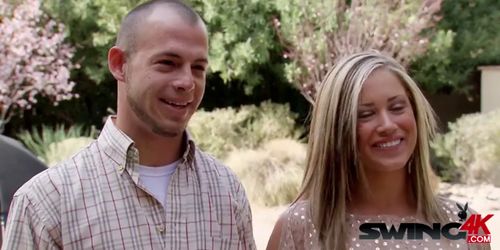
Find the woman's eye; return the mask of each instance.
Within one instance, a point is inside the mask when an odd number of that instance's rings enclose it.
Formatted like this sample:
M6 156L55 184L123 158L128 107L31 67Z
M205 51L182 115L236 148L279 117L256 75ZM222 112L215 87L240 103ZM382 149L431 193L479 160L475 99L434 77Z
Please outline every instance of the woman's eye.
M359 112L358 114L358 118L367 118L371 116L372 114L373 116L373 112L369 111L365 111L363 112Z
M406 108L405 107L404 105L395 105L397 106L393 106L391 109L391 110L397 112L402 111Z

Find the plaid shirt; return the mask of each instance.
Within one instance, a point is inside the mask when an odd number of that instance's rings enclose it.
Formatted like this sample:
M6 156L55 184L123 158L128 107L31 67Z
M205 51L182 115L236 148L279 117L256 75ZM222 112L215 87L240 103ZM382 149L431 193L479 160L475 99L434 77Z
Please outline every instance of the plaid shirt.
M252 228L250 207L243 188L235 175L229 169L195 147L194 142L187 138L187 148L177 168L176 172L172 175L167 197L167 206L163 207L139 182L139 175L135 167L138 163L139 154L131 139L113 125L113 119L109 117L98 139L70 159L37 175L17 191L14 197L8 219L3 249L181 249L255 249Z

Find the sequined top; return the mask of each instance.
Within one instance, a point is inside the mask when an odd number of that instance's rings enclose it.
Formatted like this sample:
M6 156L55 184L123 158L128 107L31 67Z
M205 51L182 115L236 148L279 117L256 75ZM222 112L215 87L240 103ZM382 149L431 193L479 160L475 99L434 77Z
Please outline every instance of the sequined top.
M467 244L466 239L450 240L444 237L440 239L432 239L428 234L423 233L423 240L408 240L406 236L402 239L395 239L385 240L381 238L372 240L360 239L359 235L364 234L359 229L360 225L364 223L385 223L389 229L391 224L398 228L403 223L420 223L428 225L432 224L414 216L404 217L389 215L370 216L349 214L346 219L349 226L347 233L347 249L351 250L366 249L373 249L377 250L386 249L421 249L425 250L464 249L489 249L489 245L479 244ZM302 200L293 204L286 210L282 216L283 225L279 249L300 249L309 250L320 249L318 237L318 233L313 223L310 215L309 204L307 200ZM460 210L456 206L455 202L447 199L440 199L442 209L449 215L449 222L458 222L459 218L457 214ZM459 231L450 231L450 233L455 234Z

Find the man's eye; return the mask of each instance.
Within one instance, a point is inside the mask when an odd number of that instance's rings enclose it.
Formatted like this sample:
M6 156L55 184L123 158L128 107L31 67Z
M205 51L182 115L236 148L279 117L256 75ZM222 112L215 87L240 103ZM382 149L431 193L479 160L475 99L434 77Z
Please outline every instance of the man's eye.
M201 71L205 71L205 67L200 65L196 65L192 67L194 70Z
M175 66L175 63L173 61L169 60L163 60L159 61L160 64L170 66Z

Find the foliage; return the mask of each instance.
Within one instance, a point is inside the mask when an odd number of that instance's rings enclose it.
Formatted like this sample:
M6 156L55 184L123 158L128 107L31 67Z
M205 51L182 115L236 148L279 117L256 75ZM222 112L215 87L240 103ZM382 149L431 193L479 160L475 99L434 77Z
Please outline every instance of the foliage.
M110 79L107 66L107 52L114 44L121 20L127 12L142 1L138 0L89 0L71 1L45 0L43 5L49 13L62 22L68 27L68 39L77 49L74 57L76 61L85 66L81 68L82 74L92 81L98 84Z
M42 126L40 130L34 129L31 131L23 131L16 136L24 143L24 144L28 149L40 158L45 162L49 162L48 153L50 150L50 145L60 142L67 139L72 138L88 137L93 138L97 136L97 132L93 127L89 130L85 129L82 125L77 125L66 128L60 124L54 128L47 126Z
M280 42L285 48L284 57L292 60L286 67L286 73L289 81L293 82L307 99L312 102L317 88L337 58L350 54L370 49L375 49L393 57L404 65L408 65L417 55L422 54L428 47L428 38L421 33L433 25L436 19L436 14L440 7L441 1L406 1L394 0L376 1L370 0L336 1L292 0L276 0L276 7L281 15L274 17L274 26L278 34Z
M268 99L278 102L287 102L290 97L300 100L290 106L295 110L307 110L308 106L285 80L281 64L283 60L280 55L279 46L273 38L274 32L269 24L270 20L269 14L272 9L267 1L244 1L195 0L189 1L207 22L207 26L210 33L210 71L207 77L207 85L205 97L202 106L209 110L219 107L236 106L247 104L255 104ZM106 111L115 109L116 99L115 81L107 69L107 51L114 43L121 19L127 11L145 0L91 0L71 1L45 0L43 5L49 14L67 26L68 40L77 48L73 60L84 66L72 71L72 78L79 83L74 90L81 98L72 101L70 105L63 104L55 109L49 109L45 103L41 103L22 120L16 119L7 132L18 127L28 127L32 124L45 124L39 117L43 117L55 123L78 124L101 126L103 117L111 113ZM81 111L75 113L75 109Z
M267 1L254 1L250 2L242 0L233 1L211 0L194 0L190 2L206 22L210 33L210 68L212 72L216 72L226 83L232 80L242 80L246 82L246 91L249 95L254 87L263 82L263 77L256 73L262 65L267 65L270 60L272 50L276 48L276 43L273 39L274 35L270 25L270 18L271 3ZM44 4L47 9L70 27L70 41L79 48L75 56L76 60L87 66L83 70L85 75L93 81L99 83L110 80L107 71L107 50L114 44L121 20L130 9L145 1L141 0L99 0L67 1L49 0Z
M75 83L69 80L71 70L74 66L71 61L73 50L71 46L64 42L64 26L47 17L40 8L40 0L25 0L12 4L0 0L0 133L3 129L3 125L8 122L15 112L31 109L32 105L36 104L40 95L50 98L52 104L56 105L61 101L73 98L72 90Z
M292 139L276 139L268 142L256 149L236 150L230 153L225 162L236 174L240 179L252 204L256 204L266 206L272 206L288 204L296 198L301 184L305 164L306 150L304 145Z
M265 84L263 72L261 71L262 67L273 68L274 72L280 74L282 69L280 65L281 61L276 61L279 57L280 46L276 41L274 32L272 28L272 17L276 12L274 6L273 1L263 0L234 0L230 1L222 0L197 0L192 2L203 18L207 22L210 35L210 69L214 72L218 72L221 78L227 83L232 80L239 80L245 82L245 92L248 94L252 93L253 88L260 84Z
M437 35L432 40L429 51L415 62L412 66L412 72L418 82L422 83L424 88L433 92L444 90L455 90L467 93L474 87L471 83L479 82L473 73L477 71L478 66L485 65L500 64L500 31L500 11L500 2L496 0L444 0L441 13L443 19L436 25Z
M243 106L237 109L233 108L228 108L216 109L210 112L201 110L195 113L187 127L199 147L219 158L224 158L231 150L246 148L255 148L272 139L279 138L298 138L301 131L296 128L294 119L296 115L290 112L288 105L276 104L264 102L259 106L251 105Z
M470 183L485 182L500 186L500 109L483 114L475 114L465 115L459 119L454 123L449 124L450 131L443 135L437 137L432 146L436 155L447 168L444 169L444 181L454 176L454 172L458 172L462 182Z
M76 137L72 138L67 138L63 140L58 142L54 142L48 145L48 149L43 157L46 161L47 166L53 166L58 163L64 160L69 158L76 153L91 143L95 139L90 137Z

